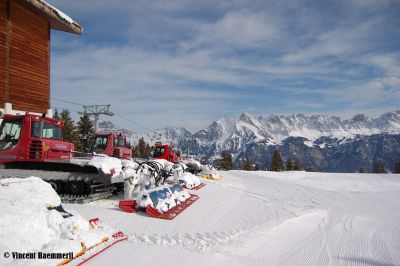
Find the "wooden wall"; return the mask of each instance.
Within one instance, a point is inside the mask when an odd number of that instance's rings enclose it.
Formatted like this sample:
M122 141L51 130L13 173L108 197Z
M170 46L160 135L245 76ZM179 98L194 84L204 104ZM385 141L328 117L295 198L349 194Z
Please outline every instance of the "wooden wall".
M4 100L13 103L13 109L35 112L45 112L50 106L50 93L49 89L50 74L49 62L50 56L50 27L47 21L19 4L11 0L0 0L0 12L3 10L1 6L5 7L1 17L7 19L7 6L9 3L8 14L9 20L5 19L4 28L0 22L0 82L1 90L5 91L0 93L0 106L4 104ZM9 52L7 52L7 44L9 48ZM5 41L2 39L5 34ZM2 73L4 73L4 79Z
M0 108L3 108L4 106L5 99L6 95L6 52L7 20L7 11L6 0L0 0Z

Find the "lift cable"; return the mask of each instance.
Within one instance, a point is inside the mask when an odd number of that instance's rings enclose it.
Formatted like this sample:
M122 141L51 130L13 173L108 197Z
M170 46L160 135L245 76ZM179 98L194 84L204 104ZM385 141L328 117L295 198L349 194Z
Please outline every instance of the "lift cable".
M148 131L155 131L152 129L150 129L142 125L127 118L119 114L115 113L113 114L137 126ZM84 107L84 105L79 103L66 100L56 98L52 98L50 99L66 103L73 104L79 106ZM83 112L67 108L63 108L63 109L67 109L71 111L77 112L78 114ZM59 108L57 107L52 107L55 108Z

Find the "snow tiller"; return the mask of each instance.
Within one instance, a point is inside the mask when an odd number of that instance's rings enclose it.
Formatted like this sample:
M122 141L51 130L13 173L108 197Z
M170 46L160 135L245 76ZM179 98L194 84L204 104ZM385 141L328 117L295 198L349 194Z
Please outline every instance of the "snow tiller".
M151 217L172 220L199 198L199 196L187 193L180 184L175 184L171 185L165 185L140 193L135 199L129 200L122 200L119 202L119 206L123 211L131 213L140 210L144 210Z

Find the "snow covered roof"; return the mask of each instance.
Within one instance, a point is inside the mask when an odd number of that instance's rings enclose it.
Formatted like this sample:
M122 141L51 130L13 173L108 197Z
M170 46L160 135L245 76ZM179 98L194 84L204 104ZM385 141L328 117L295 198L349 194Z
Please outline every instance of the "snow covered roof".
M31 10L33 12L46 19L49 23L51 29L54 29L77 34L81 34L83 30L82 26L77 23L67 15L50 4L45 1L41 0L16 0L20 3Z

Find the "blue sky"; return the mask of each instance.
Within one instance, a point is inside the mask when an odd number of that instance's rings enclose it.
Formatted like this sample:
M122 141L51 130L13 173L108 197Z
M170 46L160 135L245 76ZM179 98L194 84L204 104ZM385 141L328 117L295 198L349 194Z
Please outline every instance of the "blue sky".
M371 0L299 1L252 1L238 0L226 1L204 0L135 1L129 0L113 1L47 0L83 26L85 32L80 36L52 30L51 71L51 94L53 98L85 104L110 104L114 112L145 127L141 127L115 116L109 119L117 124L140 132L167 126L182 126L192 131L206 127L214 120L224 116L237 117L242 111L258 115L302 113L309 114L334 114L346 119L362 112L374 118L387 111L399 109L400 95L400 1ZM66 107L72 110L80 110L80 106L52 100L52 107Z

